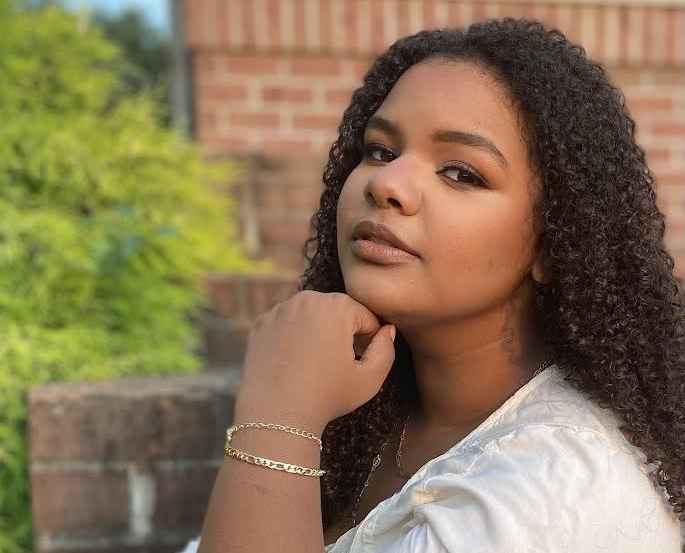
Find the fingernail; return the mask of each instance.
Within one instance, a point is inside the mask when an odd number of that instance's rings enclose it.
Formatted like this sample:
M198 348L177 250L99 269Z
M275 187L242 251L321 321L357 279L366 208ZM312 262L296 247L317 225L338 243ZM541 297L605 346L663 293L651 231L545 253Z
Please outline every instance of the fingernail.
M391 327L390 333L391 331L391 337L393 341L394 342L396 334L396 328L393 324Z

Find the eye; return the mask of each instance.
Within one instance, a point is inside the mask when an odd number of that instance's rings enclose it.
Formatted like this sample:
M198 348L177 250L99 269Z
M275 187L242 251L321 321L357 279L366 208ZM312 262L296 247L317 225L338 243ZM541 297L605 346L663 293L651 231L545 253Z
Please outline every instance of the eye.
M453 182L465 184L471 186L486 187L486 181L476 171L466 164L461 164L457 165L449 165L438 171L438 174L453 172L456 177L450 177L446 176L447 179ZM376 162L390 162L395 154L392 150L375 143L364 144L363 150L364 152L364 159L370 160Z
M381 145L371 143L364 145L364 159L370 159L374 161L392 161L388 159L382 159L383 154L388 155L395 155L392 151L387 148L380 146ZM381 152L381 159L374 157L374 152Z
M438 172L440 174L444 174L452 171L458 178L446 177L450 180L463 183L474 186L478 186L482 187L486 186L485 180L474 170L466 165L452 165L445 167Z

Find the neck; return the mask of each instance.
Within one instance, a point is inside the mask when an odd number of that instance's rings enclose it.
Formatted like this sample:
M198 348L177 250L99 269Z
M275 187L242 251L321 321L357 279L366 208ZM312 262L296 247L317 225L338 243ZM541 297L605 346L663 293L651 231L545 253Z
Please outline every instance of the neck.
M520 306L532 304L526 296L512 305L496 308L469 318L437 324L430 327L399 329L411 350L418 395L418 401L412 417L414 427L424 433L460 432L477 424L488 416L530 379L545 358L541 337L536 331L529 309Z

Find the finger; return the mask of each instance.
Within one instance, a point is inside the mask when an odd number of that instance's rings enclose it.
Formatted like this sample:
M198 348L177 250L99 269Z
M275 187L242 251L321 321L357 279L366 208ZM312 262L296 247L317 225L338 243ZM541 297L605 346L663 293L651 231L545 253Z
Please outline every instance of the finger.
M352 316L352 334L354 335L359 334L371 336L377 333L382 325L378 318L373 312L363 305L350 297Z
M395 325L385 325L373 338L358 363L360 364L365 372L372 372L377 373L381 376L386 376L392 366L395 356L393 329Z

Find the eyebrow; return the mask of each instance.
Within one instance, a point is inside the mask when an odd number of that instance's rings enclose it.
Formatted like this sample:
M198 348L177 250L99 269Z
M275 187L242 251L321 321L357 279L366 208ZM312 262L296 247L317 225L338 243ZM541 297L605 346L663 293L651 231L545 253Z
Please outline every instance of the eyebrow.
M433 142L456 143L485 150L491 154L504 169L508 168L509 164L505 157L492 141L478 134L462 131L438 129L431 134L431 139ZM389 120L377 115L373 115L366 124L366 130L377 129L402 142L402 134L398 126Z

